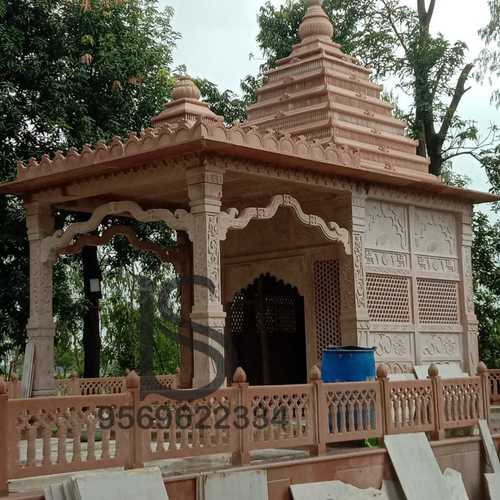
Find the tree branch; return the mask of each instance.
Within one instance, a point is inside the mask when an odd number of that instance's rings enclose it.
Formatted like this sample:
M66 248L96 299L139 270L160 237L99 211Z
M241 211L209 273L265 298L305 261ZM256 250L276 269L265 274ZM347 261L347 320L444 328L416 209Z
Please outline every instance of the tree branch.
M466 83L474 66L474 65L470 63L465 66L462 71L458 80L451 103L448 108L442 123L439 133L440 139L443 143L446 138L454 117L456 113L461 100L464 95L469 89L464 87Z
M428 11L427 10L426 22L427 28L429 28L433 16L436 3L436 0L431 0Z
M393 31L404 50L407 56L409 52L404 40L402 36L398 30L396 26L392 15L390 9L387 4L386 0L382 0L382 4L383 4L388 17L389 22Z

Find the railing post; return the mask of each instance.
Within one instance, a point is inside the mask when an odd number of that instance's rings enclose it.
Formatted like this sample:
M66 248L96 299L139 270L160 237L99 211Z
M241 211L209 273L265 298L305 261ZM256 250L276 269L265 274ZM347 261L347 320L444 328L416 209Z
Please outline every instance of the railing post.
M69 390L70 395L80 396L81 394L79 377L78 373L74 372L70 377L70 392Z
M234 431L238 433L237 448L232 455L232 461L233 465L242 465L250 463L249 444L249 440L251 429L251 423L240 428L235 427ZM244 370L240 367L234 372L232 387L238 388L238 408L248 408L249 422L251 422L252 416L250 415L251 407L248 395L248 389L249 385L247 381L247 376Z
M481 362L480 361L477 372L481 379L482 389L483 405L484 417L489 423L490 417L490 413L489 409L490 405L490 385L488 369L485 363Z
M7 426L8 424L8 406L9 402L7 385L4 379L0 376L0 496L8 496L8 432Z
M129 469L136 469L144 467L144 450L143 433L137 422L137 416L139 412L140 402L140 378L135 371L130 371L126 378L126 383L127 389L130 395L131 406L133 409L133 424L129 431L129 455L128 453L129 458L125 468Z
M441 391L441 380L439 376L439 370L436 364L431 364L428 370L428 374L432 384L432 392L435 426L435 430L431 434L432 440L442 440L445 436L445 432L443 427L444 411L444 402Z
M392 419L391 410L389 379L389 370L387 366L381 363L377 368L377 378L380 388L381 399L378 403L381 408L380 414L382 418L382 432L383 436L390 433Z
M314 446L311 452L317 456L326 454L326 436L329 423L328 420L328 407L326 399L324 395L324 390L321 372L320 368L316 364L311 370L309 376L309 381L313 386L314 395L312 405L312 418L314 429Z

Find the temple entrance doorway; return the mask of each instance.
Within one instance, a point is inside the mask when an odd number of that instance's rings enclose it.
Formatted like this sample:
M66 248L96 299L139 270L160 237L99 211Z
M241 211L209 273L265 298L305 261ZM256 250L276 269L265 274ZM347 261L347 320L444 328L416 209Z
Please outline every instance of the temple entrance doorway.
M237 293L228 309L230 335L226 353L229 349L231 374L239 365L244 369L251 385L274 385L301 384L307 382L306 340L305 331L304 299L296 288L281 281L270 275L262 275L246 288Z

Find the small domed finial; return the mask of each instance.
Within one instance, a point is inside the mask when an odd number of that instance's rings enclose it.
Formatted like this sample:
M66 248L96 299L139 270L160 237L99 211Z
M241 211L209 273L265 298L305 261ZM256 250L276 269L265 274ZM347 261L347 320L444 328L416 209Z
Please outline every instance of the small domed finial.
M477 369L477 373L480 375L482 375L488 372L488 370L487 366L484 362L480 362Z
M389 371L388 367L384 364L380 364L377 368L377 378L382 379L387 379L389 375Z
M245 372L242 367L238 367L235 372L233 376L233 382L237 384L243 384L247 382L247 376Z
M172 92L172 96L174 100L189 99L200 100L201 96L201 92L200 91L194 82L190 77L184 76L179 79L176 84Z
M321 371L318 365L314 365L310 371L309 378L311 382L318 381L320 381L322 376L321 373Z
M308 0L308 9L303 21L299 28L299 34L302 41L309 39L319 39L331 42L334 32L333 26L329 18L322 7L323 0Z
M429 366L428 373L429 377L434 378L439 376L439 369L437 365L433 363Z
M6 383L4 378L2 377L0 377L0 395L3 395L8 394L8 388L7 383Z
M140 385L140 378L136 372L134 371L130 371L128 375L126 377L126 385L127 389L138 389Z

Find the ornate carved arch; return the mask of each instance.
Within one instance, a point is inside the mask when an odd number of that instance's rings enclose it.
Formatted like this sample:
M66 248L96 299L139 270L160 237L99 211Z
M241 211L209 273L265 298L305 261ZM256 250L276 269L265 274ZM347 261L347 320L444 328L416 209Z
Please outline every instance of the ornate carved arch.
M342 243L344 247L346 254L351 255L351 245L349 231L340 227L336 222L326 222L320 216L306 214L302 209L299 202L290 195L275 195L268 206L264 208L248 208L239 213L237 209L233 208L225 212L221 212L221 239L226 239L228 229L236 229L241 230L247 227L252 220L267 220L273 218L281 207L286 207L292 209L299 221L306 225L319 228L327 239Z
M61 249L69 247L77 235L89 233L97 229L99 225L105 217L112 215L123 215L128 214L136 220L140 222L164 222L171 228L175 230L180 230L189 231L192 220L192 215L188 212L184 210L178 210L174 212L164 209L143 210L137 203L124 201L109 203L101 206L96 209L88 221L71 224L65 231L57 231L51 236L44 239L42 243L42 262L46 262L53 259L54 261Z
M124 236L132 246L138 250L149 252L154 254L163 262L168 262L177 267L181 261L185 258L185 253L181 247L166 248L153 242L139 239L132 227L123 225L118 225L108 228L101 236L91 235L81 235L75 243L67 247L60 249L59 253L67 255L75 255L80 253L85 246L99 246L104 245L112 241L115 236Z

